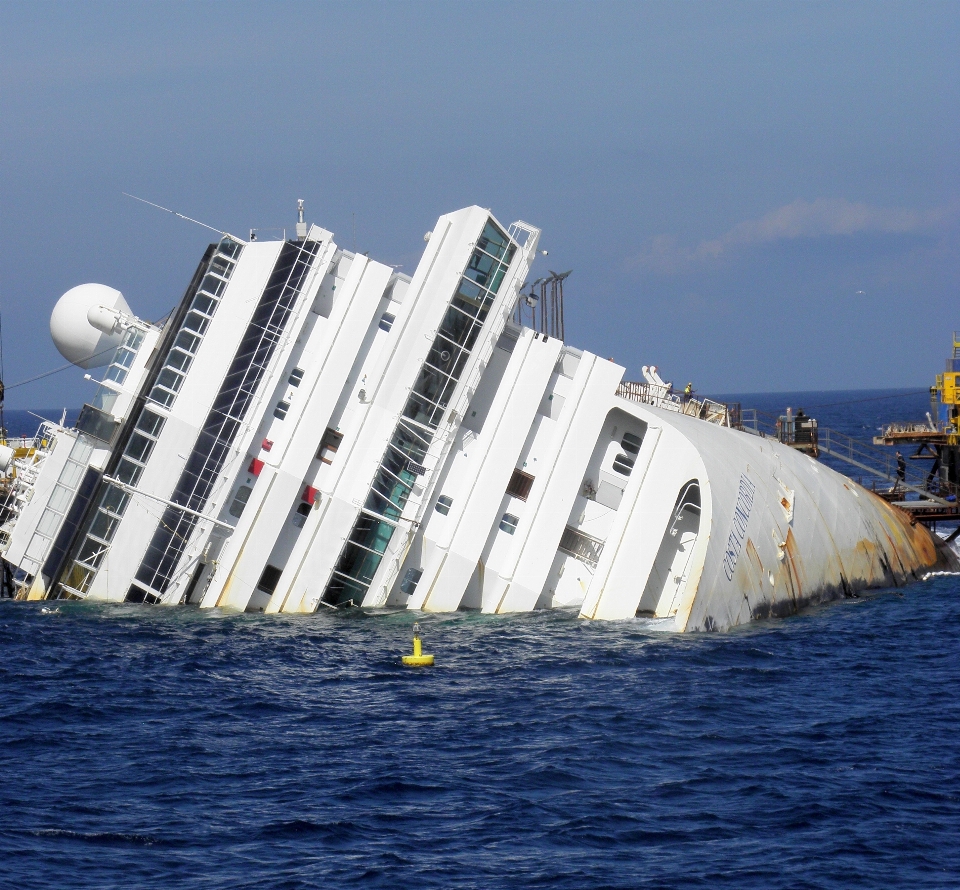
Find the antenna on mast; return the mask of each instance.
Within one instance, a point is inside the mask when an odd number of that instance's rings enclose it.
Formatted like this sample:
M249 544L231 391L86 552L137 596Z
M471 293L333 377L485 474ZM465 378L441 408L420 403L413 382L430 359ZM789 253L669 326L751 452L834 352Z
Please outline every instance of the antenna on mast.
M296 228L296 239L301 241L306 239L307 231L307 226L304 219L304 199L298 199L298 220Z
M123 195L153 207L172 214L186 221L196 224L242 243L247 243L242 239L227 232L219 229L175 211L126 192L122 192Z

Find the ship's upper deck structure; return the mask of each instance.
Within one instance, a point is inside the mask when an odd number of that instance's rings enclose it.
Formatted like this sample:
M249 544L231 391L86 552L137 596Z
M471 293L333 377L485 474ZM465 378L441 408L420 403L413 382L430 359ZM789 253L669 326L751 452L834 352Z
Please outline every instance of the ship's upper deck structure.
M305 612L348 606L511 612L553 607L578 608L588 618L655 617L678 629L721 627L881 580L896 583L937 558L923 531L902 530L896 515L851 491L840 478L791 448L732 429L727 405L675 395L651 366L643 383L625 383L623 366L563 343L561 275L552 274L523 296L541 233L523 221L504 226L486 209L474 206L439 217L413 276L337 246L332 232L300 222L295 240L244 240L227 235L207 249L177 309L161 328L136 319L116 290L86 285L65 295L57 311L85 316L94 331L61 333L83 363L107 341L111 353L101 384L73 430L50 425L35 451L19 461L0 533L0 549L21 597L194 604L250 611ZM866 533L872 557L852 558ZM517 324L525 306L538 328Z

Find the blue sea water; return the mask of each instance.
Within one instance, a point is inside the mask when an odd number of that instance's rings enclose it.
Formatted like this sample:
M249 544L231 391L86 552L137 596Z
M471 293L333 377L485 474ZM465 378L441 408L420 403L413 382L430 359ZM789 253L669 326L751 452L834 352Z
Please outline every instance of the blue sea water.
M79 414L79 409L54 408L31 410L18 410L7 408L4 413L4 426L9 438L34 437L43 422L48 421L57 424L64 418L66 426L71 427L75 424Z
M285 617L125 605L62 603L54 614L33 603L0 602L0 886L15 888L305 888L309 887L434 888L749 888L958 887L960 877L960 578L940 576L901 590L878 591L801 614L720 634L673 635L652 633L642 622L584 623L568 612L499 617L465 614L420 617L426 649L438 657L435 669L403 669L415 615L400 612L338 613ZM874 417L911 419L896 399L846 406L846 423L875 427Z

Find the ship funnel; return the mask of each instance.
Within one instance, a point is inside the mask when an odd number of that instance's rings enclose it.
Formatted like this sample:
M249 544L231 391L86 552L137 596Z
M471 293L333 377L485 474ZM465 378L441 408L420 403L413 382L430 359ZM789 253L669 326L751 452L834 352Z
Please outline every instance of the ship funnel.
M119 291L102 284L88 283L69 289L58 301L50 318L50 331L55 345L63 357L72 363L87 370L109 364L123 336L124 328L120 323L121 317L130 315L130 309L123 296Z

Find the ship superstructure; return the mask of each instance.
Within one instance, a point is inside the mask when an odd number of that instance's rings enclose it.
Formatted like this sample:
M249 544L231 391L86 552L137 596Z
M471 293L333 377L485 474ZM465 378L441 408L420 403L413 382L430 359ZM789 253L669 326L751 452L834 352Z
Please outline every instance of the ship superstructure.
M505 613L563 606L590 618L653 617L673 629L720 628L877 584L900 584L948 558L924 528L853 483L785 445L735 429L726 406L674 394L652 367L644 384L623 382L623 366L567 345L545 321L539 331L518 323L522 292L537 254L540 231L521 221L505 227L487 210L471 206L438 219L413 277L336 245L332 232L301 222L294 240L247 241L227 235L207 249L180 304L162 327L138 320L117 292L96 284L77 287L58 302L52 329L60 351L81 365L109 361L99 388L73 430L47 424L35 450L19 459L0 535L0 546L20 599L70 598L292 613L352 606Z

